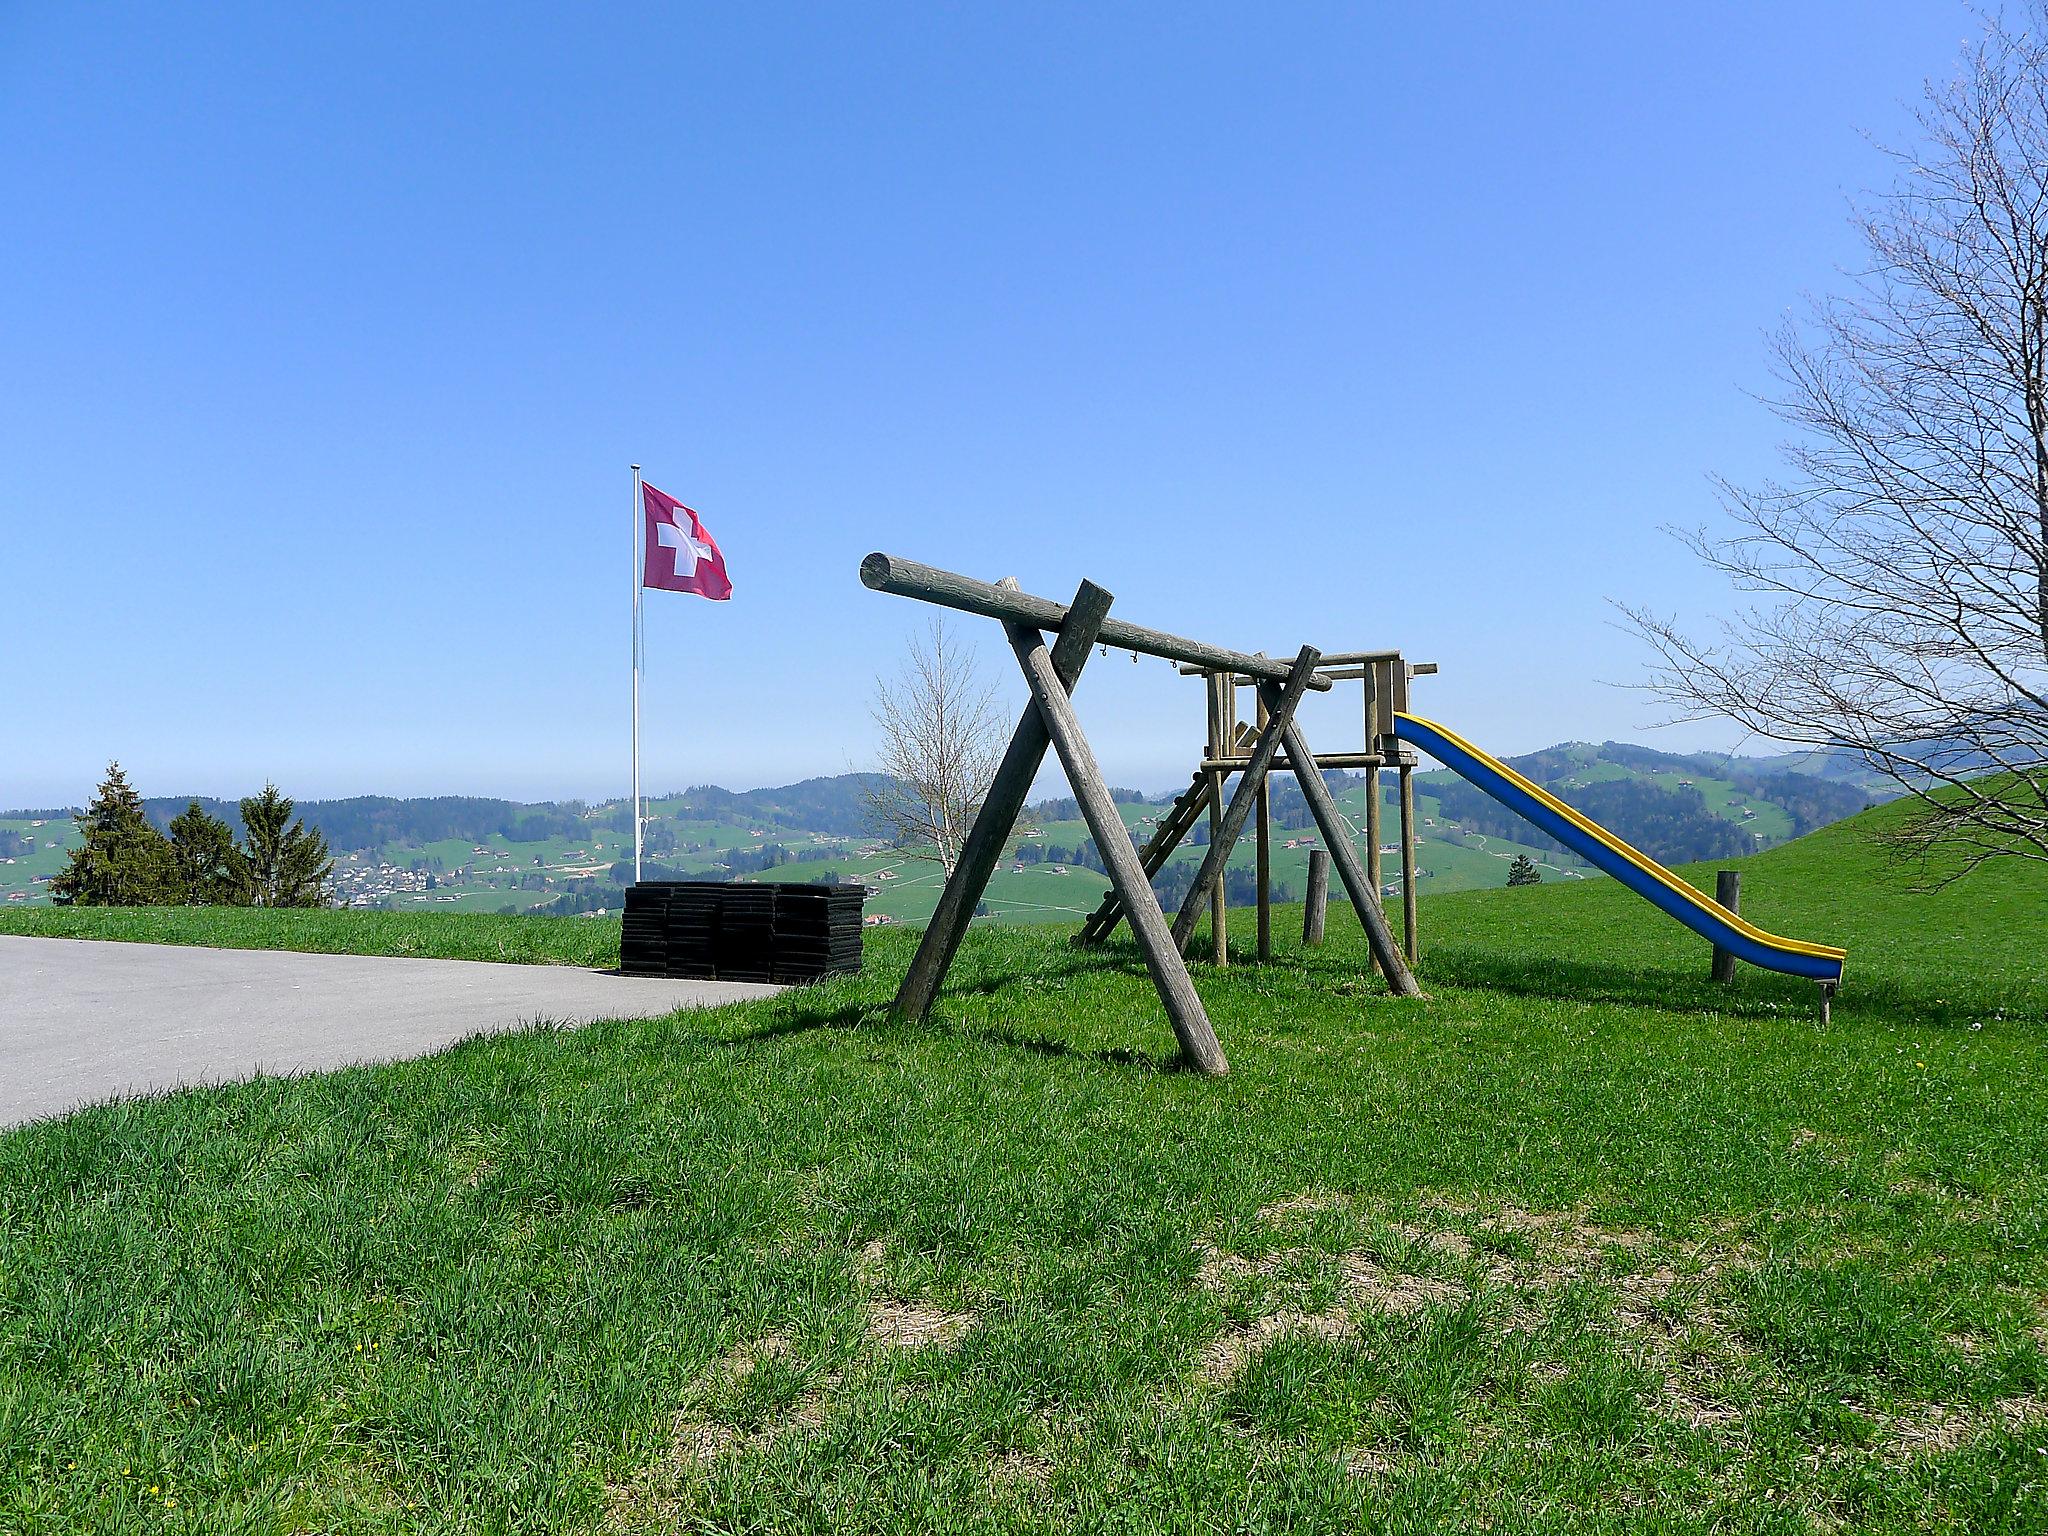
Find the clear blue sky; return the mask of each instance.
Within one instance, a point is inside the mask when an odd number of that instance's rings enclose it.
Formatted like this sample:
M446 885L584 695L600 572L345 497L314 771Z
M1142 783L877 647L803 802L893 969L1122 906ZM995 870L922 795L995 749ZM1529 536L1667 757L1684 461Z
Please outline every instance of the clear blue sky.
M923 612L858 585L859 558L876 548L1061 595L1091 575L1132 619L1250 648L1398 646L1443 666L1418 703L1500 752L1616 735L1686 747L1725 741L1710 729L1649 734L1641 648L1613 625L1609 598L1702 615L1728 602L1656 528L1715 517L1707 474L1764 472L1780 429L1749 395L1767 384L1763 330L1855 256L1846 198L1887 174L1861 132L1898 138L1923 76L1948 74L1972 20L1943 0L1664 5L690 6L0 5L0 803L78 801L116 755L148 793L245 793L270 776L301 798L367 792L610 796L626 787L629 462L704 513L738 584L731 604L650 595L647 768L651 786L765 784L866 763L866 695ZM1201 732L1197 685L1115 655L1083 680L1080 705L1111 778L1155 789L1181 780ZM1021 692L991 625L965 620L1009 701Z

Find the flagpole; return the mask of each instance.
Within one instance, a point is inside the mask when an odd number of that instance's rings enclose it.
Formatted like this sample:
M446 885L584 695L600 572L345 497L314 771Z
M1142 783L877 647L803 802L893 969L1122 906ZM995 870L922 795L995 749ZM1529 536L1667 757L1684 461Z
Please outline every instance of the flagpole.
M631 607L632 699L632 804L634 851L634 879L636 884L641 881L643 833L640 768L640 676L643 645L642 596L644 521L641 466L635 463L632 467L634 480L632 536L632 603Z

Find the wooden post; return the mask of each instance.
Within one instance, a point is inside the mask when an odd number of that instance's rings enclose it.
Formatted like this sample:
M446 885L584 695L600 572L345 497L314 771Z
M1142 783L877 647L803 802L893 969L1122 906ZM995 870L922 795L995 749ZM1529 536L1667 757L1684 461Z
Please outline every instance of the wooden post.
M1381 790L1377 767L1369 766L1364 769L1366 804L1365 832L1367 844L1364 867L1376 896L1382 888L1381 856L1382 828ZM1364 694L1365 742L1369 751L1384 752L1374 669L1368 666L1363 669L1362 680Z
M1214 728L1211 758L1222 757L1227 750L1234 755L1235 714L1226 715L1228 692L1221 674L1210 674ZM1220 969L1228 966L1227 912L1227 892L1219 880L1210 888L1210 910L1212 929L1212 962ZM1209 806L1210 843L1212 848L1221 835L1225 802L1224 793L1225 775L1220 769L1211 772L1211 796Z
M1365 882L1364 871L1297 721L1289 720L1282 738L1297 781L1367 936L1375 960L1396 996L1418 997L1422 994L1389 929L1376 891Z
M1310 850L1303 922L1303 942L1305 946L1319 946L1324 942L1325 932L1330 860L1326 849L1317 848Z
M1294 718L1295 711L1321 656L1314 647L1302 647L1285 688L1276 690L1264 701L1271 715L1268 724L1259 736L1195 878L1180 907L1171 931L1176 950L1184 949L1193 932L1200 907L1212 887L1221 887L1227 861L1258 799L1284 731Z
M1715 897L1716 903L1732 914L1739 914L1741 873L1733 870L1717 871ZM1730 984L1735 981L1737 960L1733 953L1717 945L1713 948L1709 979L1717 983ZM1823 993L1823 1012L1825 1017L1827 998Z
M1050 742L1037 706L1027 703L942 894L891 1009L898 1020L917 1021L927 1016L999 860ZM1070 693L1096 639L1096 629L1071 609L1052 650L1052 662L1064 690ZM1005 623L1013 642L1023 626ZM1006 591L1016 589L1013 577L997 584Z
M1255 820L1256 898L1256 955L1261 964L1271 960L1271 817L1269 776L1261 772L1258 783L1254 811ZM1257 723L1263 735L1271 718L1264 689L1255 689L1257 700Z
M1026 627L1012 633L1012 643L1029 687L1109 875L1119 894L1185 1059L1198 1071L1213 1075L1227 1072L1227 1061L1149 885L1042 637ZM1068 616L1084 616L1097 633L1112 601L1109 592L1084 581Z
M1383 884L1380 848L1383 838L1381 792L1378 767L1369 766L1363 769L1366 799L1366 811L1365 832L1367 844L1365 863L1368 878L1377 893Z
M1399 771L1399 816L1401 831L1401 861L1403 886L1404 950L1411 966L1419 961L1419 941L1417 915L1415 817L1412 781L1413 762L1404 755Z

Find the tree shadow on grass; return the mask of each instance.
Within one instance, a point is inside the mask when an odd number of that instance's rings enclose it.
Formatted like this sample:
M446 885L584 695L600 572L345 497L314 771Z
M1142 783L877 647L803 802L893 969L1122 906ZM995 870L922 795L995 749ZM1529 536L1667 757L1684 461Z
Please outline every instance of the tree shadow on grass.
M889 987L889 1000L850 1002L828 996L812 999L787 991L773 1001L774 1014L763 1023L719 1037L719 1047L739 1046L834 1030L860 1030L877 1038L939 1036L984 1043L1052 1058L1093 1061L1105 1065L1164 1073L1183 1069L1178 1052L1156 1053L1130 1047L1089 1048L1049 1033L1030 1031L999 1022L980 1024L943 1016L917 1021L898 1021L892 1014L894 986ZM963 980L949 980L939 994L938 1005L968 997L994 997L1023 981L1059 980L1117 970L1142 970L1134 952L1128 965L1084 950L1050 965L1034 965L1025 970L988 970Z
M1820 1015L1818 983L1742 966L1733 985L1715 983L1702 974L1649 965L1633 966L1597 961L1570 960L1548 955L1509 956L1452 945L1424 955L1424 983L1564 1001L1590 1002L1682 1013L1706 1013L1750 1020ZM1948 997L1901 986L1889 977L1858 980L1852 970L1832 1004L1835 1018L1961 1027L2000 1007L1998 1001L1981 996ZM1702 953L1698 968L1704 971L1708 957Z
M1707 978L1708 952L1703 945L1695 965L1681 971L1669 964L1566 958L1540 950L1512 953L1451 943L1426 948L1417 975L1425 988L1456 988L1557 1001L1590 1003L1749 1020L1819 1018L1818 983L1741 965L1732 987ZM1852 960L1849 974L1831 1004L1835 1020L1961 1028L1996 1015L2038 1017L2044 1012L2038 992L2001 988L1967 988L1951 977L1919 988L1891 976L1858 976ZM1325 979L1333 993L1384 990L1361 938L1312 950L1287 947L1262 964L1233 954L1232 968L1252 975L1259 969L1287 968L1310 980ZM1112 956L1134 968L1143 964L1134 943L1114 940L1082 953ZM1196 937L1196 953L1202 953L1204 929ZM1197 963L1194 974L1202 980L1206 969ZM1219 979L1229 973L1205 972Z

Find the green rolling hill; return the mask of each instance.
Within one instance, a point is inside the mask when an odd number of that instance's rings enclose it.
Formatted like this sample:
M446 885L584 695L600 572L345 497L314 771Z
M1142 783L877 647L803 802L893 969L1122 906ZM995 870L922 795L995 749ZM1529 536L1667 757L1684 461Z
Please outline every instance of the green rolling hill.
M344 905L394 910L576 914L617 909L631 856L630 815L621 802L527 804L471 797L362 798L302 804L300 813L324 832L337 856L337 894ZM1680 757L1622 743L1571 743L1512 760L1516 766L1666 862L1744 856L1863 808L1868 790L1779 759ZM868 911L889 923L917 923L929 915L941 883L937 865L866 835L862 775L841 775L740 793L708 785L649 800L647 860L656 872L689 879L858 880L872 890ZM1419 891L1437 893L1501 886L1511 861L1526 854L1552 882L1597 879L1597 874L1445 771L1420 771L1416 777ZM1015 837L987 893L983 916L989 922L1075 922L1098 902L1107 885L1087 832L1070 801L1038 806L1029 833ZM76 836L67 810L0 814L0 905L38 905ZM1274 795L1273 875L1278 899L1299 898L1316 834L1296 789L1281 780ZM1120 812L1137 841L1148 839L1171 794L1142 797L1120 791ZM1331 775L1340 807L1359 836L1365 822L1364 788L1358 775ZM1383 880L1396 891L1399 869L1392 775L1386 775ZM1178 851L1160 878L1169 894L1190 879L1204 851L1196 840ZM1247 838L1230 861L1233 900L1249 899L1255 854ZM186 802L175 795L147 801L151 816L165 824ZM234 822L233 803L205 800L208 809Z

